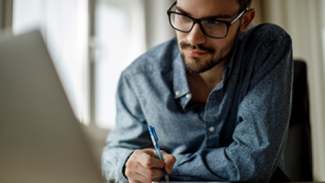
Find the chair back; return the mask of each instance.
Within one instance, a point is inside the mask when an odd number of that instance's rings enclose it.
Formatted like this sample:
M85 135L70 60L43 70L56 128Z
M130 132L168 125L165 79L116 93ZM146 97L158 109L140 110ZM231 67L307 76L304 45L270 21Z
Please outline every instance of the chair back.
M292 108L288 136L285 147L284 156L285 166L286 172L292 181L312 181L312 163L310 126L309 113L309 99L308 95L307 72L307 67L305 62L301 60L294 60L294 78L293 85Z

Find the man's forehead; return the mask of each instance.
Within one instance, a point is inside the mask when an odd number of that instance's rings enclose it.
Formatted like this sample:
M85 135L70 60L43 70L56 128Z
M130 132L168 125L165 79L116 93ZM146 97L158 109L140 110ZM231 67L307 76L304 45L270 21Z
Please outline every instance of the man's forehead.
M239 8L240 6L237 0L178 0L176 6L178 9L184 11L191 16L195 17L196 18L201 18L213 16L219 16L225 18L232 17L238 13L239 12Z

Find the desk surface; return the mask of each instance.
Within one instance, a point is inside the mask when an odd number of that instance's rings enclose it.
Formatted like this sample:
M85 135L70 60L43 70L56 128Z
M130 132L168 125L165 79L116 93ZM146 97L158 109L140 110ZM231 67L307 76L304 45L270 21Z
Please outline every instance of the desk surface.
M231 183L229 182L223 182L207 181L170 181L170 183ZM323 182L290 182L293 183L321 183ZM154 183L168 183L165 181L160 181L158 182L151 182ZM285 183L283 182L275 182L278 183ZM325 183L324 181L323 183L324 183Z

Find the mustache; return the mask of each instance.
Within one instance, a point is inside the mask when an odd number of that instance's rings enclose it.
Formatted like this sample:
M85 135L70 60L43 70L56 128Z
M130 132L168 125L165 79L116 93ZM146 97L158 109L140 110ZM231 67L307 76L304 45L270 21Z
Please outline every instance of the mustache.
M209 53L213 55L216 53L215 49L212 47L206 47L202 45L192 45L188 43L182 42L180 42L180 48L182 49L191 48L195 50L198 49L196 50L201 50Z

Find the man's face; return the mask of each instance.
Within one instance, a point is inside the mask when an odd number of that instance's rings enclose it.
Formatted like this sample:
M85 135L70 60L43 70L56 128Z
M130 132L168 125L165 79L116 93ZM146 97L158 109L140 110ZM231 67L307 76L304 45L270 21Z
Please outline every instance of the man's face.
M193 28L189 33L184 33L176 30L177 35L178 45L187 71L194 73L202 73L212 68L221 62L227 59L235 45L241 21L238 20L230 26L226 38L218 39L207 37L201 30L199 24L195 24ZM178 0L176 6L177 12L183 13L197 19L201 19L210 18L218 20L228 21L229 22L237 16L240 12L240 7L236 0Z

